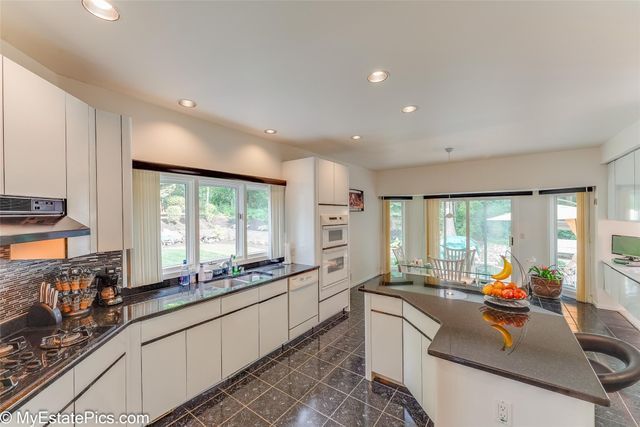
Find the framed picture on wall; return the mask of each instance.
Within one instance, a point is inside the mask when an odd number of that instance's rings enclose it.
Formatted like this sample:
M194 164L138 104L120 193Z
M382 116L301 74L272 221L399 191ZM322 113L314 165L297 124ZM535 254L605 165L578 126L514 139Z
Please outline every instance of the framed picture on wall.
M350 189L349 192L349 210L352 212L364 212L364 193L362 190Z

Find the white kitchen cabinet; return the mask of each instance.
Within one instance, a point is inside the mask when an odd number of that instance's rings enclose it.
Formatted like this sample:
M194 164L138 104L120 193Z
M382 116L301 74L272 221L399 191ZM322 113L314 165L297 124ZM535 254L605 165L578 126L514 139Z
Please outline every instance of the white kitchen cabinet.
M65 94L62 90L3 56L3 86L4 182L4 194L12 195L66 198L65 113Z
M623 220L637 220L636 200L635 177L635 154L632 152L615 161L615 209L616 219Z
M142 377L142 389L143 411L149 414L151 420L155 419L186 401L187 394L186 385L186 332L182 331L142 346L141 355Z
M259 310L258 303L227 315L221 318L222 340L222 377L226 378L255 360L259 358Z
M123 196L122 151L122 138L121 115L96 110L96 176L97 198L97 246L98 252L114 251L123 249Z
M189 329L186 332L187 381L187 399L191 399L220 381L221 377L221 319L216 319Z
M322 159L318 159L318 203L323 204L334 204L334 163L330 161Z
M288 297L286 293L268 300L259 304L259 356L262 357L284 344L288 339Z
M77 395L75 402L75 413L82 413L86 411L97 411L102 414L113 414L117 420L120 415L127 413L126 390L126 368L125 359L123 356L105 372L101 374L95 382L82 392L76 391ZM95 422L95 421L83 425L93 426L102 425ZM117 423L114 425L123 425Z
M132 156L131 152L132 136L132 121L131 117L123 117L121 119L121 133L122 143L121 150L122 162L121 166L122 174L122 196L123 222L122 226L123 230L123 249L131 249L133 246L133 233L132 229L133 225L132 198Z
M34 414L40 411L45 410L52 414L64 411L68 408L70 403L74 400L74 377L73 370L70 370L47 387L23 405L17 409L22 412L27 411ZM33 426L45 425L37 422Z
M403 382L406 387L418 402L422 402L422 393L423 389L422 374L422 334L405 320L403 320Z
M334 166L334 203L340 205L348 205L349 187L349 171L347 167L341 164L335 163Z
M93 140L90 136L91 131L90 124L90 113L94 112L86 103L66 93L66 155L67 171L66 175L67 195L67 215L73 219L89 227L91 226L91 186L90 175L92 170L90 158L90 145ZM91 236L83 236L67 239L67 256L71 258L91 253Z
M423 408L428 415L437 423L438 417L437 411L438 387L438 381L437 377L438 373L437 366L437 360L435 357L428 354L428 349L431 344L431 340L421 334L421 344L422 374L422 400L420 400Z
M318 159L318 204L341 205L348 205L348 200L349 180L347 167L324 159Z
M403 338L402 325L403 319L400 317L371 311L371 370L375 373L399 383L403 382Z
M4 186L4 143L3 120L3 83L0 77L0 195L5 195ZM3 56L0 55L0 76L4 75L3 74Z

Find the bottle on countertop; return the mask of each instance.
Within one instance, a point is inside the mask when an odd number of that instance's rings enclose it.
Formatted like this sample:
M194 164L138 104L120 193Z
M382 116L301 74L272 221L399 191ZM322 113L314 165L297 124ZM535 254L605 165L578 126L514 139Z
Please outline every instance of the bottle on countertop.
M186 258L183 262L180 275L180 282L179 282L181 286L189 286L190 282L190 274L189 269Z

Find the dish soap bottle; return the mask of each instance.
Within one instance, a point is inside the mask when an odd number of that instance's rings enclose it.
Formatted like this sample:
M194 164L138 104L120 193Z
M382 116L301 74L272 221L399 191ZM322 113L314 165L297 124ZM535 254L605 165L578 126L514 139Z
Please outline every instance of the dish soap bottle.
M189 268L187 264L187 259L183 260L182 268L181 269L180 280L179 282L181 286L188 286L190 283L190 275Z

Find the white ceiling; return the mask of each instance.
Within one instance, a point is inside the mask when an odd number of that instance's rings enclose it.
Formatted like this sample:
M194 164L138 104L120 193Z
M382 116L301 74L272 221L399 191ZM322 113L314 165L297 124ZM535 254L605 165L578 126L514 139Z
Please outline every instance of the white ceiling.
M83 10L80 1L1 1L1 37L60 74L125 93L177 110L177 98L193 98L199 107L188 113L263 136L263 128L276 128L280 133L268 137L376 170L446 161L445 146L455 147L454 160L599 145L640 117L640 2L298 2L114 1L122 16L115 24L96 19ZM386 82L374 86L366 81L367 74L378 67L392 74ZM421 106L415 114L401 114L400 108L410 103ZM352 134L363 135L358 144L349 140Z

